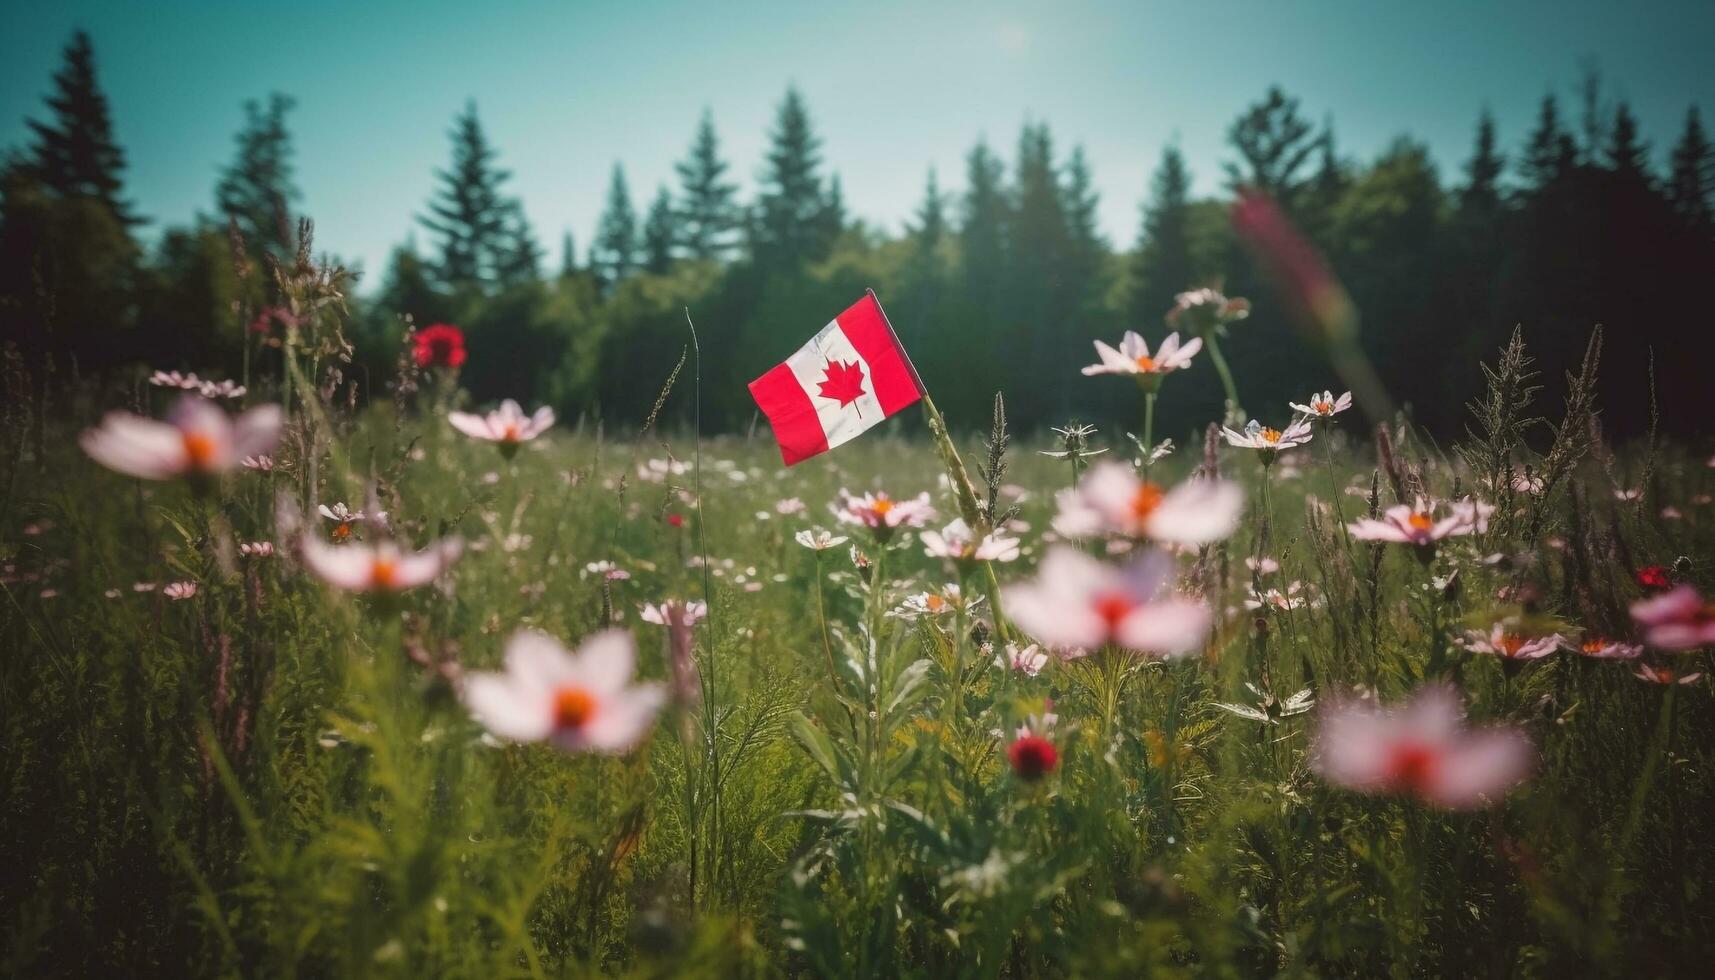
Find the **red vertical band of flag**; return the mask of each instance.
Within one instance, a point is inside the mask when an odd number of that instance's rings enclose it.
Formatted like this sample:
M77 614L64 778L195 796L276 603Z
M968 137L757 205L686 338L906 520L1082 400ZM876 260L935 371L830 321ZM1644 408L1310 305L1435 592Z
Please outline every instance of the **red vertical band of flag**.
M792 465L842 444L921 399L924 393L915 371L872 291L822 328L798 351L749 385L751 393L774 430L785 464Z

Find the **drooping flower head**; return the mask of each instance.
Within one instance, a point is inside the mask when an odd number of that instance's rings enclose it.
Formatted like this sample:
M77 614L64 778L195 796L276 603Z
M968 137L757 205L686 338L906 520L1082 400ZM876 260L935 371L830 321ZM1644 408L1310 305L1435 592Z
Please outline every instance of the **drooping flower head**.
M1329 419L1350 409L1352 405L1352 394L1348 391L1336 397L1331 392L1326 390L1318 394L1312 394L1305 403L1289 402L1290 407L1311 419Z
M1399 504L1387 509L1379 519L1366 517L1348 525L1349 533L1357 539L1408 544L1424 549L1432 549L1436 543L1446 538L1485 532L1494 506L1471 498L1444 504L1419 497L1412 505ZM1437 510L1445 511L1444 516L1436 517Z
M1059 511L1052 524L1063 535L1079 539L1104 532L1176 544L1201 545L1229 537L1236 529L1243 506L1243 491L1231 481L1192 479L1166 490L1157 484L1140 478L1131 466L1105 462L1094 465L1079 482L1076 491L1062 491L1058 497Z
M1715 644L1715 605L1707 601L1691 585L1681 585L1664 593L1633 603L1630 610L1633 620L1643 631L1646 644L1663 650L1685 651Z
M879 538L886 539L898 526L921 527L936 514L926 491L916 497L905 500L896 500L883 492L867 493L857 497L842 489L834 510L837 519L844 523L867 527Z
M456 537L445 538L418 552L402 552L392 540L383 540L373 545L353 543L340 546L329 545L316 534L305 534L300 541L304 565L327 583L345 591L386 595L395 594L433 581L458 558L462 550L462 540Z
M507 642L504 672L473 673L466 680L462 698L474 717L495 736L519 742L547 741L566 751L591 751L614 754L628 752L645 738L667 694L660 683L632 684L636 651L630 634L616 630L603 631L586 639L574 654L545 633L526 630L514 634Z
M1532 635L1516 631L1514 623L1504 620L1493 624L1486 633L1480 630L1466 630L1464 637L1456 641L1462 648L1471 652L1500 657L1504 661L1517 663L1547 657L1565 646L1566 640L1560 634Z
M1307 419L1299 418L1290 423L1284 430L1264 426L1257 420L1250 420L1242 433L1225 426L1220 431L1230 446L1257 450L1264 464L1271 463L1280 451L1302 445L1310 441L1313 436L1312 426Z
M413 352L416 363L420 368L457 368L465 363L467 355L463 333L458 327L443 323L435 323L417 332L413 339Z
M941 531L925 530L920 535L926 554L932 558L943 558L962 563L985 561L1009 562L1016 559L1021 551L1019 541L995 532L977 538L962 518L950 522Z
M553 426L556 416L550 406L539 407L531 416L526 416L517 402L506 398L497 410L483 415L455 411L448 413L448 422L463 433L477 439L495 442L504 454L511 455L521 443L535 438Z
M1465 727L1462 700L1451 687L1438 685L1421 688L1406 704L1383 708L1372 703L1348 699L1329 702L1323 708L1312 751L1312 768L1331 784L1364 793L1405 795L1445 809L1470 809L1493 803L1506 791L1526 778L1534 763L1534 749L1525 733L1511 726Z
M1671 667L1646 663L1640 663L1635 674L1639 679L1662 685L1688 685L1696 683L1703 676L1702 672L1687 672Z
M194 396L181 397L164 423L123 412L109 412L98 426L84 431L79 440L83 450L92 458L113 471L144 479L161 480L179 476L206 477L217 475L237 466L244 457L269 452L279 440L284 417L277 404L255 407L234 418L207 400Z
M1204 287L1176 294L1174 307L1167 312L1165 319L1170 328L1184 328L1199 339L1213 331L1224 331L1226 324L1249 317L1251 302L1242 298L1228 298L1217 289Z
M1107 374L1135 376L1147 383L1158 383L1160 378L1171 372L1190 366L1193 357L1202 348L1202 338L1195 337L1182 345L1178 333L1170 333L1161 343L1156 352L1152 355L1145 340L1135 331L1126 331L1117 350L1099 339L1093 342L1100 359L1099 363L1082 368L1082 373L1087 376Z
M1093 651L1108 645L1153 654L1170 656L1188 653L1200 648L1211 627L1212 616L1205 604L1171 594L1173 563L1169 557L1153 550L1124 567L1109 566L1070 547L1058 546L1047 552L1035 581L1013 585L1005 593L1006 612L1022 630L1051 647Z

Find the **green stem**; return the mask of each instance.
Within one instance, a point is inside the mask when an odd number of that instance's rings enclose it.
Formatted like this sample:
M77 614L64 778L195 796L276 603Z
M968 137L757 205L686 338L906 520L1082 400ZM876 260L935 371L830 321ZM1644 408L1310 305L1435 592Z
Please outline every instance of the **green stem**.
M1153 419L1157 393L1153 386L1145 389L1143 433L1143 465L1146 476L1153 464Z
M1245 417L1230 369L1222 353L1216 336L1211 331L1204 339L1212 361L1221 379L1229 407L1229 413L1242 424Z

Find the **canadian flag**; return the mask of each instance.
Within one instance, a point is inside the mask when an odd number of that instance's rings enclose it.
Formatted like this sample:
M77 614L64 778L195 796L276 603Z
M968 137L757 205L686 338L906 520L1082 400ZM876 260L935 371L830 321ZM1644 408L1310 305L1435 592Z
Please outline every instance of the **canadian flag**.
M925 394L920 381L872 290L828 324L791 357L748 385L760 410L769 418L786 465L793 465L846 442L918 401Z

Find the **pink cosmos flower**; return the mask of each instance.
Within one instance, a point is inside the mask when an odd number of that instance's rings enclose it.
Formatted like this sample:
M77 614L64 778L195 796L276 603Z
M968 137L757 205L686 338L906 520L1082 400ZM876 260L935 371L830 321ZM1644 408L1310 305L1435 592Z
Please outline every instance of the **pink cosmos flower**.
M645 604L640 607L640 616L644 622L666 626L681 623L687 627L697 625L707 614L707 603L700 600L686 601L675 599L669 599L659 604Z
M632 577L629 572L610 561L601 560L586 564L583 573L584 578L592 574L597 575L611 581L619 581L628 580Z
M1222 480L1188 480L1165 492L1159 485L1139 478L1132 466L1104 461L1093 466L1084 476L1075 491L1064 491L1058 496L1059 512L1052 524L1058 532L1069 537L1086 537L1104 531L1176 544L1201 545L1229 537L1236 528L1243 508L1243 493L1237 484Z
M97 427L85 430L79 440L83 450L97 462L114 471L144 479L161 480L179 476L205 476L223 473L248 455L267 452L278 442L283 422L282 410L274 404L249 409L235 420L213 404L196 396L185 396L176 404L165 423L117 411L108 413Z
M1701 672L1682 673L1673 668L1645 663L1640 663L1635 674L1640 679L1654 683L1666 685L1676 684L1685 685L1695 684L1703 676Z
M1126 331L1117 350L1099 339L1093 342L1101 363L1082 368L1082 373L1087 376L1106 374L1158 377L1190 366L1193 356L1202 348L1202 340L1199 336L1181 345L1178 333L1169 333L1153 356L1143 338L1136 331Z
M1562 642L1565 650L1596 659L1635 659L1641 655L1643 649L1641 645L1616 641L1598 635L1588 634L1578 644L1568 640Z
M502 446L515 448L518 444L535 438L553 426L556 417L551 407L541 406L530 416L526 416L517 402L506 398L497 410L484 415L456 411L448 413L448 421L454 428L474 438L495 442Z
M1509 661L1525 661L1539 659L1554 653L1567 643L1559 633L1543 636L1528 636L1509 631L1507 621L1494 623L1487 634L1479 630L1466 630L1464 638L1455 641L1463 648L1472 652L1493 655Z
M1201 646L1211 627L1211 612L1202 603L1170 595L1173 562L1167 555L1150 551L1123 568L1106 565L1070 547L1056 546L1043 558L1036 581L1010 586L1006 591L1006 611L1020 628L1048 646L1094 650L1110 644L1127 649L1170 656L1191 652Z
M806 511L806 505L800 498L791 497L778 500L775 505L775 511L782 516L789 516L801 514Z
M643 741L666 698L666 689L659 683L632 684L636 649L629 634L615 630L602 631L586 639L574 654L557 640L543 633L528 630L516 633L507 641L504 671L474 673L466 679L462 698L474 717L494 735L518 742L547 741L566 751L591 751L614 754L627 752Z
M1272 575L1280 570L1280 566L1277 560L1266 556L1259 557L1255 556L1247 556L1245 560L1245 566L1260 577Z
M995 661L996 666L1020 671L1030 677L1037 677L1050 658L1038 644L1030 644L1022 648L1010 643L1005 646L1005 652L996 656Z
M275 552L274 544L270 541L263 541L241 543L238 550L242 556L260 558L273 556Z
M1176 294L1174 307L1164 316L1168 325L1177 327L1183 324L1194 334L1201 335L1215 328L1224 328L1225 324L1248 317L1251 309L1250 301L1242 298L1228 298L1215 288L1200 288Z
M906 500L896 500L881 492L854 496L849 491L841 490L834 511L837 519L844 523L868 527L879 536L884 536L900 526L921 527L936 514L926 491L916 497Z
M181 373L177 371L157 371L153 372L148 380L151 385L159 387L168 387L190 391L198 390L204 382L194 373Z
M271 472L275 467L275 461L271 455L263 454L247 455L240 460L240 465L247 469L263 472Z
M303 563L316 575L331 585L344 590L361 593L396 593L428 583L440 576L459 556L462 550L462 540L456 537L445 538L420 552L402 553L392 541L384 540L372 546L367 544L330 545L314 534L305 534L301 540Z
M186 600L195 596L198 591L198 584L193 581L180 581L167 584L161 591L167 598L178 601Z
M1302 445L1310 441L1313 435L1311 424L1307 419L1300 418L1293 421L1283 431L1267 427L1254 419L1248 422L1242 433L1224 425L1221 431L1228 444L1238 448L1257 449L1266 461L1271 461L1276 453L1282 450Z
M927 530L920 535L926 554L932 558L944 558L960 562L989 561L1009 562L1017 559L1020 553L1019 540L992 533L977 539L962 518L951 522L939 532Z
M1634 622L1643 629L1645 641L1650 645L1664 650L1677 651L1692 650L1715 643L1715 606L1708 602L1691 585L1680 585L1664 593L1633 603L1630 610Z
M1289 402L1290 407L1308 417L1320 419L1328 419L1352 408L1352 396L1349 390L1336 398L1331 391L1326 390L1318 394L1312 394L1305 404Z
M984 601L982 596L966 598L957 583L945 585L940 591L925 591L907 596L899 607L890 613L902 619L914 620L926 616L939 616L978 606Z
M1347 526L1352 536L1360 539L1428 546L1448 537L1485 532L1493 506L1470 498L1446 504L1447 515L1438 519L1433 516L1440 503L1418 498L1414 505L1396 505L1387 509L1380 519L1363 518Z
M1290 611L1305 607L1311 603L1310 597L1304 593L1302 581L1293 581L1283 590L1279 588L1270 588L1262 592L1252 591L1244 603L1245 608L1253 611L1267 608L1283 611Z
M1312 751L1312 768L1330 783L1363 793L1391 793L1411 796L1435 806L1465 810L1487 805L1527 777L1534 763L1534 748L1525 733L1512 726L1466 728L1461 697L1450 687L1436 685L1420 689L1407 704L1385 708L1357 700L1332 701L1323 708Z

